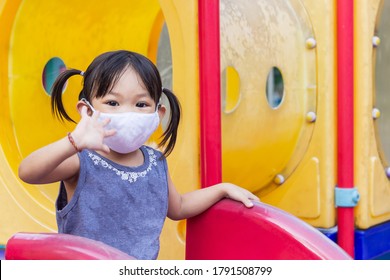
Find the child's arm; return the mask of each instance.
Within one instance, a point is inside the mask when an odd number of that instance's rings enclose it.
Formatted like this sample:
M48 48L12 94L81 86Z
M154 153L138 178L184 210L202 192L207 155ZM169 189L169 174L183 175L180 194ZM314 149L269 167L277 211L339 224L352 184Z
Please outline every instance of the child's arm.
M78 172L79 162L77 157L75 148L71 144L68 139L65 137L40 149L33 152L23 160L19 166L19 176L21 180L31 184L42 184L51 183L73 177Z
M187 193L182 195L177 192L169 175L168 174L169 196L168 217L174 220L186 219L192 217L201 213L223 198L228 198L242 202L245 206L249 208L253 206L252 200L259 201L259 198L247 190L230 183L223 183Z
M43 184L55 182L63 180L68 180L77 175L79 170L79 161L75 148L71 143L67 136L59 140L33 152L22 161L19 167L19 177L24 181L31 184ZM77 146L80 150L85 148L99 150L109 151L109 148L103 144L103 138L115 132L104 130L104 126L108 123L109 119L103 122L98 121L99 112L95 112L92 116L88 115L86 106L81 107L81 119L79 123L71 134Z

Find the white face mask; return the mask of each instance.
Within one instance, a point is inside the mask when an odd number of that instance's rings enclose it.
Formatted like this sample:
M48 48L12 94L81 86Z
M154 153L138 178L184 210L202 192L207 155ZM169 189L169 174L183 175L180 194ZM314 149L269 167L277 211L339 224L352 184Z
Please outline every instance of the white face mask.
M151 135L157 128L159 124L159 116L157 110L153 113L141 113L131 112L110 114L108 113L100 113L99 120L109 118L110 122L105 127L105 129L115 129L116 133L112 136L104 138L104 143L111 149L119 153L126 154L134 151L138 149L148 140ZM91 109L92 111L96 111L86 99L82 99Z

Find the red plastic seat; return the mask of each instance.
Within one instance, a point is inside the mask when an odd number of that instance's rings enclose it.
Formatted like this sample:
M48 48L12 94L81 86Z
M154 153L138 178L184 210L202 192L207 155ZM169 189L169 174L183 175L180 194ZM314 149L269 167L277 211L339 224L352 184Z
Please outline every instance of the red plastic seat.
M5 257L6 260L125 260L136 259L119 250L105 244L101 242L82 237L65 234L47 233L17 233L9 239L6 246Z

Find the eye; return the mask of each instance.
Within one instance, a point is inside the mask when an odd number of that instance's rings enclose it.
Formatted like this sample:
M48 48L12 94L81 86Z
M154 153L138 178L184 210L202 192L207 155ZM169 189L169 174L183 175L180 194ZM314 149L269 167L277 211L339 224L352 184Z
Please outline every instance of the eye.
M115 101L107 101L106 104L110 106L119 106L119 103Z
M150 106L145 102L138 102L137 104L136 102L136 107L143 108Z

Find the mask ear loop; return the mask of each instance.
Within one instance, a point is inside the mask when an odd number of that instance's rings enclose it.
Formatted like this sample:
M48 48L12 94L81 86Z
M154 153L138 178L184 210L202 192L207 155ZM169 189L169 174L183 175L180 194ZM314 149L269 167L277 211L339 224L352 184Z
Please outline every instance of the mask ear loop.
M95 110L91 104L84 98L82 98L81 101L83 101L94 113L95 111Z

